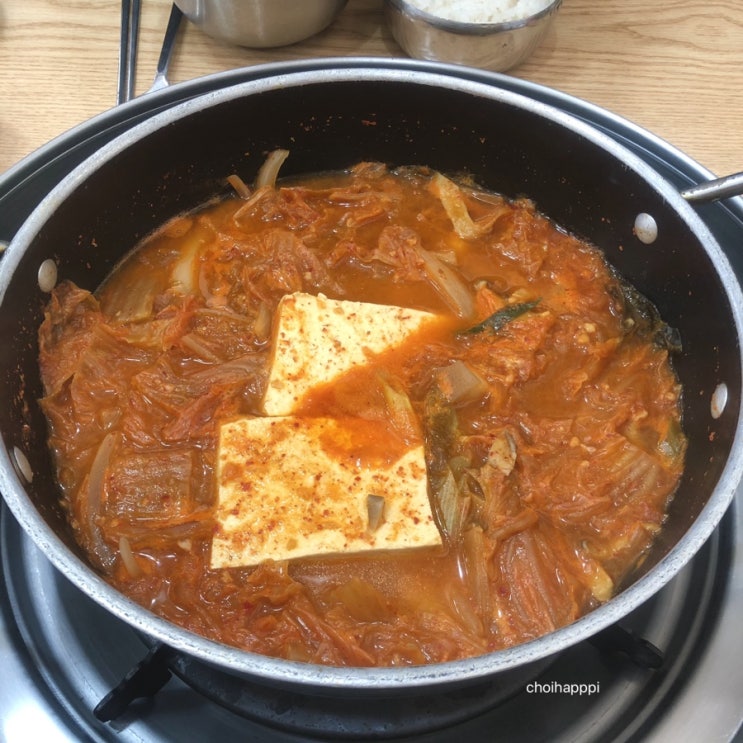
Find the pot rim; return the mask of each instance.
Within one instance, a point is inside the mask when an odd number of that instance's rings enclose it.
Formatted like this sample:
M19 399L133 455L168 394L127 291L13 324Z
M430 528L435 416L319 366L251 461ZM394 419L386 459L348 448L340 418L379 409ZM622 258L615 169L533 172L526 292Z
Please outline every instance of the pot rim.
M600 631L632 611L671 580L709 538L730 505L743 474L743 427L739 414L728 459L709 500L687 532L650 571L605 604L567 626L529 642L465 660L400 668L367 668L323 666L273 658L227 646L195 634L157 616L118 592L68 549L39 513L24 490L23 477L6 445L0 449L0 490L11 512L36 545L63 575L89 596L137 630L205 662L239 674L247 674L275 684L290 683L333 689L356 689L413 688L474 680L545 658ZM673 186L631 151L593 126L553 106L497 86L498 74L478 72L477 80L462 77L453 66L434 64L390 65L388 61L343 59L340 66L314 65L308 70L292 71L290 65L266 65L267 75L197 95L132 126L77 166L37 206L19 230L0 260L0 306L15 268L44 222L44 215L55 208L88 177L115 156L153 132L205 108L266 91L334 82L393 82L453 90L506 103L534 113L595 144L639 176L682 217L690 231L696 235L716 267L729 302L738 337L743 337L743 294L728 259L701 218ZM483 82L491 77L495 84Z

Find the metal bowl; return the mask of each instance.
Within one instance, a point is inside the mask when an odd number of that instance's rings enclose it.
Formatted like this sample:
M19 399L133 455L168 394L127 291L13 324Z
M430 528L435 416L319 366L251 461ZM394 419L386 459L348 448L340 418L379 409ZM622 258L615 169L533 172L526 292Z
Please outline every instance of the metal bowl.
M346 5L347 0L177 0L176 4L187 18L209 35L217 39L241 46L260 48L284 46L306 39L321 31L331 24Z
M499 23L476 23L455 21L432 15L415 7L405 0L385 0L385 17L395 40L409 56L420 59L461 64L500 72L516 67L527 59L541 42L552 23L563 0L554 0L543 10L519 20Z

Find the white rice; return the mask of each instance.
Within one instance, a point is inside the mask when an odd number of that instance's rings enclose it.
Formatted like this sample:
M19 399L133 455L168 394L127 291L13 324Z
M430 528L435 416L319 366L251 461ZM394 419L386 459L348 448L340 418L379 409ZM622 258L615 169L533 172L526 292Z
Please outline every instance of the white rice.
M449 20L461 22L488 24L522 20L543 10L551 4L553 0L406 0L409 4L432 15Z

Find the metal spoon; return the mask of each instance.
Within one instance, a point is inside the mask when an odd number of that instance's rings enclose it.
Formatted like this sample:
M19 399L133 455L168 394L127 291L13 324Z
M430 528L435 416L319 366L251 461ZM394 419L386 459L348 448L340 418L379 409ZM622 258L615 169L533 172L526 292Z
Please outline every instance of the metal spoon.
M156 74L152 86L148 89L147 93L153 92L167 87L169 84L167 77L170 61L183 15L179 7L175 4L173 4L166 29L156 70Z

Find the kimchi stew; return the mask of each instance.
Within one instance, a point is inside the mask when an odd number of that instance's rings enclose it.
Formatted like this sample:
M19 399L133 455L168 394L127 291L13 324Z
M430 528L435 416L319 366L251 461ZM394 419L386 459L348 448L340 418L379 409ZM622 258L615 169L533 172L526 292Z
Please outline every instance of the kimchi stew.
M82 288L64 280L53 290L39 334L43 401L61 497L76 538L94 567L117 589L162 618L216 641L280 659L344 666L406 666L466 658L523 643L568 624L611 598L642 562L662 523L682 473L686 444L681 425L681 389L671 365L677 337L652 307L609 266L600 250L557 227L527 199L512 200L423 167L395 168L367 161L344 171L276 181L280 151L253 185L231 175L235 195L170 221L130 253L100 287Z

